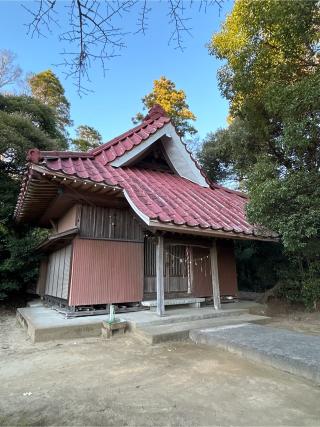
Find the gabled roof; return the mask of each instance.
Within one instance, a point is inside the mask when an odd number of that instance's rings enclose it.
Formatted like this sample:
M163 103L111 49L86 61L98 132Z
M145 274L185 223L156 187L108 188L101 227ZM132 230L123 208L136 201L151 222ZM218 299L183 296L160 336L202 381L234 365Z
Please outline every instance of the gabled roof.
M152 108L144 119L142 123L108 142L94 149L89 151L89 153L99 160L100 163L104 165L114 161L114 160L141 143L146 140L160 129L166 124L170 122L170 118L166 114L160 106L157 105Z
M185 232L194 232L216 236L268 239L273 239L277 236L273 233L252 225L246 220L245 209L247 199L245 195L222 187L212 183L201 185L191 180L173 173L130 167L113 167L112 162L116 156L121 156L125 152L133 149L134 144L139 144L158 132L164 125L170 123L170 119L163 114L162 110L157 107L151 110L143 123L100 147L87 153L65 152L39 152L39 150L30 150L28 158L30 162L29 173L23 184L17 206L15 215L17 219L22 220L27 212L30 219L30 207L35 199L39 200L39 178L57 182L66 186L72 186L74 182L83 182L84 188L104 186L122 192L128 203L145 224L151 228ZM37 182L29 184L37 170Z

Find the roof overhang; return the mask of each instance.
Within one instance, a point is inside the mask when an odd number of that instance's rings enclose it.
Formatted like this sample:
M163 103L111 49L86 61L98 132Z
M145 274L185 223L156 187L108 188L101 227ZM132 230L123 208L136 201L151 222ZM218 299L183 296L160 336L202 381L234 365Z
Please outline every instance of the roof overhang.
M59 233L50 236L37 247L37 250L41 250L41 252L52 252L50 251L61 249L69 244L79 232L79 228L74 228L69 230Z
M264 237L263 235L247 234L241 232L237 233L233 231L219 230L215 230L211 228L203 228L195 226L195 227L183 225L177 225L170 223L162 223L156 220L150 220L148 224L151 231L164 231L184 234L204 236L208 237L217 238L226 238L238 240L254 240L272 242L278 242L280 238L276 237L270 237L268 236Z
M58 194L58 190L61 186L70 188L77 192L81 191L92 192L98 197L103 198L106 196L123 197L135 213L147 227L151 232L164 231L215 238L221 238L253 240L276 242L280 239L276 236L264 235L263 229L257 226L254 234L250 233L230 231L223 229L203 228L198 226L182 225L177 225L170 222L164 222L151 218L145 214L138 208L130 197L127 191L119 186L107 184L104 182L95 182L89 179L80 178L66 175L60 172L56 172L40 165L31 164L29 170L28 177L24 183L15 214L17 221L21 220L30 221L30 218L43 214L50 203Z
M260 227L257 227L256 234L247 234L242 232L236 233L238 232L208 228L202 228L197 226L177 225L167 222L161 222L157 220L151 219L137 208L125 190L124 191L124 195L127 201L133 210L148 227L151 232L163 231L193 235L197 235L205 237L222 238L226 238L242 240L254 240L272 242L278 242L280 238L276 236L272 237L268 235L264 236L263 234L264 230Z
M78 197L81 201L81 197L85 200L83 193L88 192L98 197L105 196L122 196L123 190L116 186L109 185L104 182L100 183L73 177L75 176L67 176L60 172L56 172L37 164L30 164L26 173L18 200L14 215L17 222L23 221L28 222L36 222L44 216L49 206L53 201L58 199L63 194L63 190L67 189L74 193L74 198ZM46 225L44 222L39 225Z

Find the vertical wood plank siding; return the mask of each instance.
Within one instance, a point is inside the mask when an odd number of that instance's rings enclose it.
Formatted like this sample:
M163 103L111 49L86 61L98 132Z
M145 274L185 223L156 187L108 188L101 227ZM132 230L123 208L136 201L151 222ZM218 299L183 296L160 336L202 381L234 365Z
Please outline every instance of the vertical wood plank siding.
M72 247L73 246L69 245L50 254L48 262L47 275L46 280L45 295L53 296L59 298L63 299L67 299L68 295L70 268Z
M48 263L48 259L46 258L42 260L41 261L39 269L39 273L38 280L36 286L36 294L43 296L45 293L46 286L46 282Z
M188 273L185 268L184 264L179 263L179 258L185 258L185 251L187 246L177 245L166 245L166 251L175 256L174 257L166 255L164 259L165 283L165 294L173 293L186 292L188 285ZM193 276L191 286L192 295L196 297L212 297L211 265L209 248L193 246L189 245L192 255L192 272ZM229 240L217 239L218 264L220 289L220 295L237 295L237 277L233 241ZM145 261L144 272L144 292L147 294L152 294L156 292L155 268L155 244L152 238L145 239L144 257ZM194 260L208 256L210 257L198 262L196 266Z
M217 239L218 263L219 278L220 290L220 295L231 295L236 296L238 291L237 282L237 277L236 266L233 241L229 240Z
M193 266L193 281L192 292L194 296L199 297L211 297L212 295L211 267L210 257L206 258L201 261L196 261L202 258L210 255L210 248L192 247L192 252L194 261Z
M166 294L172 292L187 292L188 288L188 273L186 264L180 262L180 259L185 259L186 255L186 246L182 245L165 245L164 258L164 289ZM153 238L146 238L144 246L144 293L152 293L156 292L156 244Z
M143 242L143 231L141 226L137 219L132 214L129 209L121 209L100 207L84 205L81 208L80 236L89 238L136 241Z
M73 242L73 264L69 297L69 305L75 306L81 305L119 303L141 301L143 297L143 243L111 240L75 239Z
M181 245L166 245L165 249L164 262L164 288L166 293L175 292L182 292L186 293L188 290L188 273L187 264L184 262L180 262L180 260L186 260L186 254L187 246Z
M145 238L144 243L144 293L152 293L156 292L156 241L152 238Z

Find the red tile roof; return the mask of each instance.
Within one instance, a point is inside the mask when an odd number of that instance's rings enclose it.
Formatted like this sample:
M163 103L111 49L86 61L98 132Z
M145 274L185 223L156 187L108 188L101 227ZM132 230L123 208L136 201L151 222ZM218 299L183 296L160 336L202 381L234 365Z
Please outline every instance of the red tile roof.
M157 105L152 108L144 119L142 123L123 134L100 146L88 152L93 155L104 165L111 162L147 139L158 130L162 128L166 124L170 122L170 118L166 114L160 106Z
M238 193L216 185L212 188L203 187L184 178L165 172L126 167L122 168L116 168L109 165L104 165L97 159L86 158L58 157L56 159L44 158L41 164L48 170L63 173L66 177L71 176L94 182L102 182L108 185L120 187L126 192L130 200L139 211L151 220L156 220L162 223L171 223L179 226L183 225L205 229L219 230L227 232L241 233L247 235L260 235L247 220L245 214L246 197Z
M101 146L86 153L66 152L41 152L35 149L29 151L28 160L32 163L37 163L48 171L58 172L68 176L118 187L125 191L125 196L132 205L147 219L177 226L198 227L202 229L236 233L240 235L248 235L266 237L276 237L273 233L262 231L251 225L246 219L245 210L247 199L243 194L222 187L216 184L212 184L208 187L203 187L184 178L167 172L140 169L132 167L113 167L109 163L146 139L170 121L161 108L157 106L152 109L141 124L120 136ZM20 212L20 207L24 202L26 188L23 188L18 202L16 212Z

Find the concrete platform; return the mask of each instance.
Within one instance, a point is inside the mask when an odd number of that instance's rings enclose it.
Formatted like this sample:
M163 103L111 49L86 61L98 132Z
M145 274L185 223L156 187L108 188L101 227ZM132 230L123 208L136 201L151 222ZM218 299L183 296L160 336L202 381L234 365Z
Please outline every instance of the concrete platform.
M168 324L141 326L136 327L134 331L135 335L149 344L155 344L166 341L176 341L187 340L191 331L206 328L230 325L241 325L251 323L264 323L269 321L269 317L247 314L237 314L239 315L234 315L211 318L207 318L185 322L179 322Z
M190 331L190 338L196 343L206 344L227 350L237 354L249 360L257 361L310 380L320 384L320 336L313 336L281 329L258 325L233 325L233 326L210 328Z
M17 319L27 330L27 332L33 343L39 342L55 340L82 338L100 336L101 334L102 321L108 319L108 315L66 319L63 315L52 309L43 306L41 307L35 307L17 308Z
M99 315L86 317L68 318L52 309L43 306L39 307L33 307L19 308L17 311L17 319L22 325L26 327L28 334L34 342L99 336L101 333L102 321L108 319L108 315ZM248 313L249 309L258 305L255 303L238 302L236 303L224 304L221 310L214 310L213 306L208 306L200 308L171 308L166 310L165 316L160 318L155 312L145 311L122 313L115 317L128 321L130 329L132 329L138 326L164 325L187 322L206 319L217 318L228 316L236 316Z

